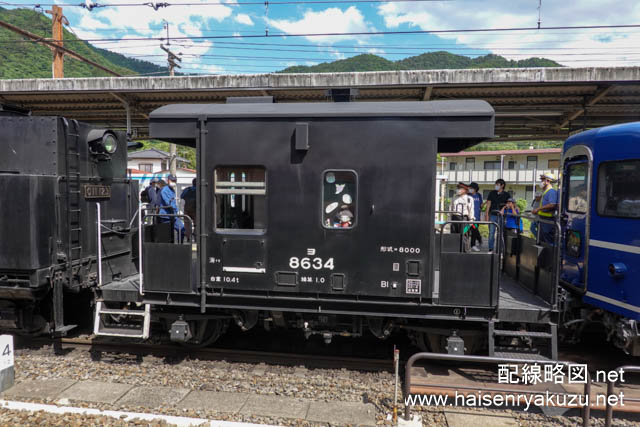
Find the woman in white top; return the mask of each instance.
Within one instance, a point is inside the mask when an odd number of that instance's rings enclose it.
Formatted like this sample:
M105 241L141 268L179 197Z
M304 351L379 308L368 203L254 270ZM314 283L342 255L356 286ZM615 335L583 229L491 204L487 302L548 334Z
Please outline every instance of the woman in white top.
M457 196L452 200L451 211L457 212L451 216L453 221L475 221L474 208L474 202L472 197L468 193L468 186L460 181L457 185ZM451 231L454 233L460 233L464 226L464 224L451 224Z

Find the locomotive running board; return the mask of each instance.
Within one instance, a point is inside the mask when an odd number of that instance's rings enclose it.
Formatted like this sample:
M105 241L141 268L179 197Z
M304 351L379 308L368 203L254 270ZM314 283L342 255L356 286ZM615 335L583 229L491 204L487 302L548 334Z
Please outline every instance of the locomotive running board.
M145 304L144 310L135 310L111 309L103 307L103 301L97 301L96 306L94 324L94 334L97 336L109 336L148 339L149 337L151 315L150 308L150 304ZM142 329L134 329L125 327L111 326L105 326L101 317L105 315L118 315L138 317L142 317Z

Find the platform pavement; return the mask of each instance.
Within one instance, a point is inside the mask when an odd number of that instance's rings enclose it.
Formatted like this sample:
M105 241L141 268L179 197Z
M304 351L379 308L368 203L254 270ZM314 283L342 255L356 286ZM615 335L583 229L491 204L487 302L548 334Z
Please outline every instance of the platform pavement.
M499 414L486 414L466 411L459 409L451 409L449 410L445 410L444 412L448 427L467 427L471 426L496 427L516 427L520 425L518 420L508 415Z
M324 402L298 399L287 397L243 393L200 391L171 387L153 386L135 386L123 384L93 381L77 381L69 379L24 380L0 395L4 399L40 399L76 401L146 407L150 409L171 406L178 408L208 410L236 414L297 419L323 423L376 426L375 405L356 402Z

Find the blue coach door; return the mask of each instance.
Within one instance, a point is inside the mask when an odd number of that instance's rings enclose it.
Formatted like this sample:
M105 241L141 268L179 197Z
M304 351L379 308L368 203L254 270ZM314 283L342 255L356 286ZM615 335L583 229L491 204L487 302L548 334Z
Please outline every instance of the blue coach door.
M588 289L584 300L611 311L636 320L640 319L640 291L638 287L638 279L640 275L640 233L638 233L640 216L640 160L637 153L632 146L623 153L630 159L600 160L597 170L595 198L593 205L594 215L591 224L591 234L589 244L590 259L589 264Z
M565 153L563 165L561 212L561 221L563 235L561 241L561 265L560 280L566 285L583 290L587 281L587 261L589 253L588 244L589 238L591 179L593 163L591 159L591 151L585 146L575 146Z

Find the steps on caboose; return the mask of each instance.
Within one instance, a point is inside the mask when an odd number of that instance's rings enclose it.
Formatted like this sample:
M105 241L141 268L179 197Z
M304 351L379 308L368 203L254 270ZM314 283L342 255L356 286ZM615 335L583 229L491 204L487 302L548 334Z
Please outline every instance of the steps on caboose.
M113 302L142 302L142 297L139 291L139 284L138 275L136 275L122 280L109 283L99 288L103 300Z

